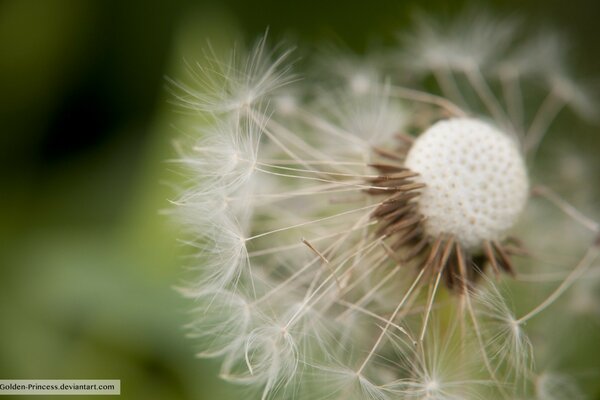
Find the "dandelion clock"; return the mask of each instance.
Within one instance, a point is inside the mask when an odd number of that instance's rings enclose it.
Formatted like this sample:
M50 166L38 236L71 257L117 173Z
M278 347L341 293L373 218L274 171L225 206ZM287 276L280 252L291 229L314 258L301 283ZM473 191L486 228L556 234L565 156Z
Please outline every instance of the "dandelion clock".
M219 359L221 378L242 387L252 399L568 399L583 397L578 378L560 367L560 345L570 334L564 329L547 329L556 320L566 324L585 316L584 293L592 306L598 275L599 225L560 196L536 168L538 147L564 108L588 120L595 117L595 102L587 88L567 73L563 40L552 33L529 37L516 21L465 16L448 25L420 16L410 31L399 33L397 45L363 57L341 53L315 54L314 68L298 69L288 45L270 46L265 37L246 52L236 49L228 59L208 54L209 62L189 68L194 83L169 82L177 106L205 118L205 123L176 142L187 181L174 200L173 216L184 229L185 244L192 251L191 274L179 288L192 309L187 330L202 357ZM573 241L569 260L552 259L551 253Z

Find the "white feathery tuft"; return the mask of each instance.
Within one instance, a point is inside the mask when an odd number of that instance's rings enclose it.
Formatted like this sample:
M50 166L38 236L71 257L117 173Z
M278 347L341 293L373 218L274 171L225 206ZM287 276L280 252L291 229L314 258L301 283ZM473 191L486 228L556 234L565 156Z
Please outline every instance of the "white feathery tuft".
M285 327L275 324L259 326L244 336L240 348L226 356L222 365L221 376L228 381L248 385L257 385L262 386L262 399L268 398L279 391L285 391L294 378L299 367L299 357L295 340L291 333L287 331Z
M507 304L505 297L494 283L488 280L486 287L475 293L474 298L478 314L482 321L483 333L489 357L496 362L499 368L504 368L513 375L517 382L527 378L533 369L533 346L523 327Z
M404 48L380 53L374 59L336 54L318 63L317 74L294 84L287 49L268 50L265 37L247 54L233 52L225 62L214 58L191 71L197 80L195 85L171 83L179 104L207 121L180 144L179 162L187 171L185 187L174 202L175 216L187 235L185 241L193 251L190 282L180 291L194 304L187 333L198 341L200 357L220 357L222 378L244 386L263 399L505 399L535 392L539 399L562 399L542 375L535 381L533 344L541 338L526 336L525 322L554 303L590 266L598 252L590 251L549 297L519 320L507 304L509 295L499 289L487 274L516 273L524 266L518 255L533 263L540 261L525 246L512 237L530 194L526 161L533 163L535 153L563 105L576 104L584 91L566 75L559 43L548 43L539 57L517 43L517 20L499 19L472 10L450 24L439 24L425 17L418 20L414 34L403 37ZM574 220L598 227L561 199L552 201ZM540 96L539 77L549 82L547 97L532 116L528 107ZM431 75L440 93L424 89L423 75ZM556 58L552 65L542 67L539 60Z
M221 60L213 53L206 56L207 65L197 64L189 67L189 73L194 82L193 86L184 84L174 80L169 80L178 105L189 110L217 114L245 114L249 109L260 108L267 104L271 95L295 79L290 73L291 66L287 62L289 56L293 49L277 50L271 50L267 48L267 37L265 34L247 54L232 51L227 61Z
M216 213L210 218L203 209L194 215L190 214L195 208L186 209L190 217L187 222L192 239L186 242L190 246L195 249L197 266L192 269L197 272L196 281L193 286L199 288L201 293L205 288L214 290L241 284L240 279L243 273L250 274L250 262L246 246L245 236L237 222L231 218L220 213Z
M186 154L181 154L180 162L188 168L194 184L192 190L184 195L182 201L186 202L191 199L208 197L209 193L232 193L244 186L250 179L255 171L262 131L264 122L260 120L226 118L204 133L191 147Z
M209 357L218 357L233 351L237 351L242 344L240 338L246 335L253 320L251 304L239 294L221 289L209 290L184 288L179 291L185 296L193 299L199 306L191 311L193 322L187 325L188 336L195 339L202 348L197 355L204 358Z

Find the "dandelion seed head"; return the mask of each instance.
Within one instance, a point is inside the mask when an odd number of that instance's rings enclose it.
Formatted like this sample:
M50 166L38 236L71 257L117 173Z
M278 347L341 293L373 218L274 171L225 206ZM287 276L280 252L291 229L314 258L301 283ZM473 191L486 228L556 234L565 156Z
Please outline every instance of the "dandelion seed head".
M245 60L234 54L224 62L212 60L197 73L202 89L175 84L181 105L209 116L208 123L189 133L191 145L181 146L180 160L190 173L186 189L174 202L193 254L192 279L180 292L195 303L187 333L200 342L199 357L222 357L221 377L251 389L262 399L463 399L520 398L531 393L516 390L522 381L542 399L552 399L553 389L541 378L534 382L533 347L525 325L559 298L594 259L587 255L573 274L535 308L517 317L505 293L488 275L506 272L518 279L523 276L520 255L535 263L526 245L537 238L514 239L512 232L529 198L529 178L524 159L538 146L562 106L577 98L580 88L557 67L546 71L523 50L510 58L516 36L514 22L472 12L454 23L440 25L428 19L419 20L416 33L406 39L401 58L395 49L366 57L338 53L316 60L322 65L317 74L292 82L286 51L267 51L263 38ZM530 113L530 88L541 89L531 78L548 80L548 93L535 113ZM559 201L567 215L589 227L598 226ZM410 70L427 74L435 84L422 83L423 74L396 74ZM545 57L559 57L556 46L548 45Z
M419 210L426 217L425 224L427 233L434 237L444 233L454 235L459 242L468 249L480 247L483 241L501 239L507 230L513 226L524 207L528 196L528 180L524 162L515 142L504 134L486 123L473 119L452 119L437 123L420 135L407 155L406 166L411 170L419 174L418 180L424 183L425 187L419 199Z

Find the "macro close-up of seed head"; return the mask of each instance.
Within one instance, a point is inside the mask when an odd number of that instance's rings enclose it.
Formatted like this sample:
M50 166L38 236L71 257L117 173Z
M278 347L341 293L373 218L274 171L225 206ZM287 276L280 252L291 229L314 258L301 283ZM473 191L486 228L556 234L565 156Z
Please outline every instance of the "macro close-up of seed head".
M0 198L0 398L38 395L68 398L104 395L133 400L600 400L600 22L600 3L587 0L443 0L363 1L199 0L149 1L0 0L0 58L1 172L5 178Z
M384 195L394 191L399 193L387 198L373 213L382 226L377 232L387 237L397 237L391 248L410 247L409 259L428 249L429 245L443 239L449 239L465 259L466 280L478 276L470 272L472 266L480 273L485 265L474 264L471 255L485 256L484 260L491 264L496 273L501 269L514 275L511 261L502 244L509 229L513 227L524 208L528 195L528 180L524 160L516 141L482 121L464 118L455 118L437 122L420 135L413 143L411 138L404 136L403 140L411 143L405 154L381 153L386 157L404 163L404 168L388 164L373 164L383 175L370 181L383 187L370 189L371 193ZM460 262L450 262L445 274L448 285L461 281Z
M576 321L579 313L567 310L573 292L595 302L599 229L596 221L553 190L538 161L538 150L564 108L593 121L594 95L566 71L562 41L549 34L541 41L516 21L471 12L443 24L423 15L399 33L397 44L361 56L338 51L313 53L300 63L294 63L290 45L270 46L267 34L249 50L237 49L226 58L207 50L203 63L187 65L191 83L169 78L173 101L181 110L204 120L175 144L187 178L169 212L185 231L185 242L192 252L189 276L177 289L194 304L187 333L198 343L198 356L219 359L221 379L243 386L254 399L566 399L579 392L580 377L570 377L560 358L568 359L568 350L557 351L569 332L549 328L555 320ZM550 235L568 228L577 244L568 248Z

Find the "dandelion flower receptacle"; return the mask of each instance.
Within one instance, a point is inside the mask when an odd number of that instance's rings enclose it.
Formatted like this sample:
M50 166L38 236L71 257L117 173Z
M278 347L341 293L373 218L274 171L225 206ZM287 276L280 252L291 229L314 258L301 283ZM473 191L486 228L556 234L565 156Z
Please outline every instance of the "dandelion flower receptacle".
M419 201L419 210L427 217L426 230L431 236L446 233L454 235L461 244L468 248L481 247L482 242L501 240L508 230L514 226L525 205L528 194L528 180L524 162L516 143L509 137L483 122L473 119L452 119L438 122L425 132L417 139L407 156L406 167L418 173L425 187Z
M389 197L372 213L380 222L381 226L378 231L384 237L397 237L392 243L392 250L403 246L408 247L408 260L425 250L442 252L442 246L430 248L438 240L444 238L456 244L457 252L448 254L443 265L446 284L451 287L455 281L474 280L482 270L484 265L480 263L473 264L471 255L484 255L497 273L500 268L514 274L512 264L501 244L508 230L514 226L525 205L528 195L528 180L524 161L517 144L514 140L486 123L472 118L454 118L437 122L419 136L405 153L404 170L387 174L381 171L382 176L370 181L375 185L382 185L386 189L371 189L370 193L386 195L393 191L398 193ZM461 277L459 257L464 257L466 276ZM420 192L413 198L412 191L416 189ZM407 183L409 178L418 183ZM385 170L384 166L378 165L379 170Z
M591 245L574 267L563 269L562 279L544 293L536 304L517 314L503 287L505 280L521 282L519 264L541 262L515 230L531 202L528 164L561 107L549 107L542 96L539 109L531 115L520 97L527 88L526 76L545 75L530 64L525 77L515 73L498 75L498 67L526 61L516 38L516 24L486 24L486 36L502 42L495 50L478 44L464 31L437 32L442 27L421 20L416 34L420 43L436 44L426 52L409 46L410 62L404 57L381 57L361 67L357 56L346 67L342 56L335 57L336 70L317 71L318 79L292 77L288 51L269 50L263 37L245 59L234 55L228 61L214 60L189 71L202 82L196 87L175 83L171 86L180 105L207 119L200 131L179 144L180 159L189 173L189 184L175 201L174 215L186 228L195 261L192 278L180 290L196 304L188 333L198 341L200 356L222 359L221 377L255 391L257 398L398 399L458 399L535 397L540 385L533 363L535 342L526 335L525 322L536 319L593 267L599 249L592 236L598 235L598 225L549 189L536 187L535 193L589 231ZM440 93L422 90L420 80L429 73L438 84ZM418 68L412 82L393 73ZM480 32L484 25L474 24L473 29Z

